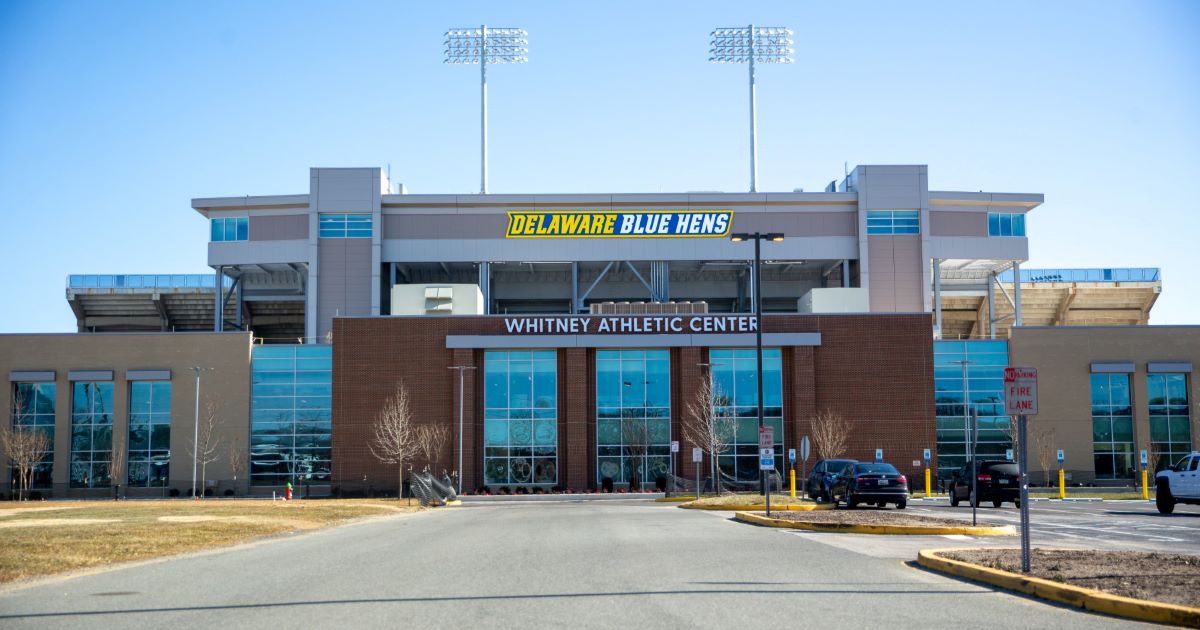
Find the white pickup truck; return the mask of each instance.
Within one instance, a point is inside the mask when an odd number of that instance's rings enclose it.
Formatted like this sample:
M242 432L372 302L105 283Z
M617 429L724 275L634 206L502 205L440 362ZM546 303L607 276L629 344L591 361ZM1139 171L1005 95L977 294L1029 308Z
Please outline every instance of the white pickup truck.
M1157 473L1156 478L1156 504L1160 513L1167 514L1172 513L1177 503L1194 504L1200 504L1200 452L1193 452L1189 455L1184 457L1175 465Z

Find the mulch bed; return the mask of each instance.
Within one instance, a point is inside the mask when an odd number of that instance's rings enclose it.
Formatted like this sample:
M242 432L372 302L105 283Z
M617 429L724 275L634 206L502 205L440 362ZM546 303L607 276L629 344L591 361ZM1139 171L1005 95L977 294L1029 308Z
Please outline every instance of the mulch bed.
M1077 550L1047 550L1033 549L1031 556L1031 575L1076 586L1094 589L1121 596L1200 608L1200 556L1180 554ZM1020 551L1016 549L986 549L938 553L944 557L1020 574Z
M919 526L934 527L958 527L969 526L969 522L957 519L929 517L898 510L837 510L804 512L772 511L771 518L809 523L857 525ZM998 524L979 521L979 526L994 526ZM753 512L759 515L765 515L765 512Z

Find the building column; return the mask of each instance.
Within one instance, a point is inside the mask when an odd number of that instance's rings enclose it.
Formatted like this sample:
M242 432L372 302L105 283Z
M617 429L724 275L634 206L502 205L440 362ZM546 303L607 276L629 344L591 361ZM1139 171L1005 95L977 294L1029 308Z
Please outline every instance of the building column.
M214 293L215 297L214 306L214 332L222 332L224 324L223 319L223 292L224 266L218 265L215 270L215 288Z
M1013 326L1022 326L1022 321L1021 283L1020 274L1020 265L1019 261L1013 261L1013 266L1014 300L1014 321Z
M850 259L843 259L841 263L842 275L842 288L851 288L850 279Z
M483 304L483 314L491 314L491 285L490 262L480 262L478 265L478 282L482 296Z
M594 467L594 456L589 457L589 453L594 453L594 429L589 431L592 415L589 409L589 392L594 386L589 377L588 362L588 352L586 348L566 348L559 351L563 356L560 362L561 369L559 393L565 398L559 402L563 417L559 421L559 466L558 485L575 490L590 488L591 471Z
M988 319L988 339L995 339L996 334L995 325L996 321L995 312L995 290L996 276L994 272L990 272L988 276L987 293Z
M933 258L933 283L935 322L934 339L941 339L943 322L942 305L940 268L941 259Z
M676 457L676 474L694 484L696 477L696 464L692 462L692 450L696 445L683 439L682 424L689 405L695 402L697 393L704 379L709 377L709 367L706 363L705 349L697 347L680 347L678 353L678 366L671 366L670 372L677 381L677 388L672 389L672 420L671 424L672 440L680 440L680 451ZM702 481L709 476L709 455L705 453L704 460L700 465L700 474Z

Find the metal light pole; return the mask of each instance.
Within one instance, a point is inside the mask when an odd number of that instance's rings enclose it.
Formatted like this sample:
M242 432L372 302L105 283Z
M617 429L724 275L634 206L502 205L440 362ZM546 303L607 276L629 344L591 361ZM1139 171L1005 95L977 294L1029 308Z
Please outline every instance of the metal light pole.
M760 245L762 240L769 240L775 242L782 242L785 236L781 233L755 233L735 233L730 236L731 241L740 242L750 239L754 240L755 250L752 284L754 295L754 305L756 340L757 410L758 425L760 433L765 425L764 420L762 348L762 307L760 274L761 270L761 258ZM767 476L766 471L760 471L760 482L763 493L766 498L766 510L770 513L770 495L767 484Z
M791 47L793 43L791 30L784 27L756 27L752 24L746 27L718 28L711 32L710 63L747 63L749 72L750 126L750 168L751 172L750 193L757 192L756 100L756 63L792 63L794 51Z
M971 480L971 490L972 522L973 527L977 524L977 506L978 502L977 487L978 472L976 460L978 425L977 420L977 415L970 401L970 391L968 369L968 365L974 362L967 359L963 359L954 362L960 364L962 370L964 415L965 429L968 433L969 456Z
M449 366L448 369L457 370L459 377L459 419L458 442L458 465L457 476L458 486L457 490L458 494L462 493L464 434L464 371L477 369L473 366Z
M195 402L194 433L192 450L193 454L192 487L192 498L196 497L198 457L198 437L199 415L200 387L200 381L201 367L192 367L196 374Z
M450 29L445 33L445 64L479 64L481 68L481 194L488 194L487 72L487 64L524 63L528 61L528 40L526 30L518 28L489 28L483 25L478 28Z

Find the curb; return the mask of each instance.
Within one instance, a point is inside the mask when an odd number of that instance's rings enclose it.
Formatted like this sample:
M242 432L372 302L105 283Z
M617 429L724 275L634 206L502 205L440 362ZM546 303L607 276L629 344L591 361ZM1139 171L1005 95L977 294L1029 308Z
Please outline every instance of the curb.
M718 511L733 511L737 512L754 511L765 511L765 505L752 505L748 504L738 505L705 505L697 506L686 503L676 506L683 509ZM812 511L831 510L835 508L835 504L830 503L822 504L795 504L779 506L772 506L772 511L796 511L803 512Z
M1200 628L1200 608L1196 608L1120 596L1093 589L1084 588L941 557L936 554L940 552L955 551L960 549L942 549L938 550L920 550L917 562L926 568L955 576L1083 609L1136 620Z
M735 516L735 520L763 526L824 532L885 535L960 535L983 536L1009 536L1016 535L1016 529L1012 526L906 526L884 525L858 525L827 523L806 523L781 519L770 518L747 512L739 511Z

